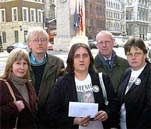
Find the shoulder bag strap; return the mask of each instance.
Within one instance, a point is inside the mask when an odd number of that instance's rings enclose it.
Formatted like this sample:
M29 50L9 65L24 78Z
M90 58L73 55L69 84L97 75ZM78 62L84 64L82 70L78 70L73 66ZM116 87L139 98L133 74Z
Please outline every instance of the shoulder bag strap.
M4 81L6 84L9 90L14 102L16 101L16 98L13 90L9 83L5 80Z
M12 88L8 82L8 81L4 79L0 79L1 80L3 80L7 86L12 97L14 102L16 101L16 98L14 92ZM12 129L17 129L18 118L17 116L15 124L15 128Z
M106 90L103 79L102 74L102 72L100 72L99 75L99 79L102 90L103 96L105 101L105 105L108 105L108 102Z

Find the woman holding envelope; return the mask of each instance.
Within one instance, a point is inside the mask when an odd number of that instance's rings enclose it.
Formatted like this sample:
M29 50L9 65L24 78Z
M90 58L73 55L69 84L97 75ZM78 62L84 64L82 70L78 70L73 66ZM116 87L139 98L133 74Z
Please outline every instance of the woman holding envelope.
M108 110L111 106L114 101L115 94L110 80L109 77L103 74L104 85L105 85L108 101L108 106L105 105L105 102L100 84L99 77L97 73L96 73L93 65L94 63L93 57L91 52L89 48L86 44L80 43L75 43L71 48L68 55L67 62L66 73L63 77L59 78L55 84L54 88L48 102L48 112L50 124L50 126L54 128L69 129L108 129L113 123L106 121L111 119L111 112ZM73 116L73 117L69 115L71 113L69 107L69 102L71 105L71 102L77 102L76 105L77 103L81 107L83 103L87 103L88 105L84 109L88 109L89 105L93 104L93 103L98 104L98 109L93 118L90 114L90 112L86 112L85 116L83 117L82 117L78 115L80 113L74 114L78 116ZM81 109L79 107L79 112L82 108ZM75 108L74 106L71 108Z

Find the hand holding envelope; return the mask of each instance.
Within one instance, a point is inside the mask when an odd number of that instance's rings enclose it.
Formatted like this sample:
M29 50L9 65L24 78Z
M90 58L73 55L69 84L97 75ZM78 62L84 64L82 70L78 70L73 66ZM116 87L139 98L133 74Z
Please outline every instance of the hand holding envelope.
M69 109L68 116L71 117L85 117L90 116L90 118L94 118L98 111L98 104L94 103L89 103L75 102L69 102Z
M98 104L94 103L89 103L73 102L69 102L69 109L68 116L71 117L75 117L74 122L74 123L85 127L89 125L90 121L90 118L94 118L94 120L99 121L104 121L109 118L108 117L108 116L106 112L101 110L102 111L98 111Z

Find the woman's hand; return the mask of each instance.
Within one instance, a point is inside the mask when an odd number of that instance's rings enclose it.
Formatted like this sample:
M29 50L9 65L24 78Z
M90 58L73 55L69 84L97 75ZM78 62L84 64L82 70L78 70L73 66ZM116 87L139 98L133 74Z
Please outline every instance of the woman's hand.
M18 100L20 101L16 101L14 102L17 107L18 111L21 112L25 107L25 106L22 100Z
M106 112L104 111L99 111L95 116L95 120L102 121L104 121L108 119L108 116Z
M88 117L79 118L79 117L74 118L74 124L77 125L84 126L84 127L88 126L90 120L90 116L86 116Z

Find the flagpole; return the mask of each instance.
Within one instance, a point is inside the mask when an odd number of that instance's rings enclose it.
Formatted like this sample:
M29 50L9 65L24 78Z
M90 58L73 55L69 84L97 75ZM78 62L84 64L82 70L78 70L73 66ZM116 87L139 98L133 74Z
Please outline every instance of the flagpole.
M80 0L80 8L79 12L81 17L80 22L79 31L81 37L83 34L83 7L82 3L83 5L82 0Z
M77 2L77 13L79 16L79 6L80 2L79 4L80 0L76 0ZM76 36L79 36L79 29L77 27Z
M85 5L84 0L80 0L79 4L80 6L80 10L79 11L81 18L81 23L79 27L79 32L80 36L85 36Z
M75 10L76 10L74 14L74 22L75 32L75 36L73 36L71 42L70 41L70 46L71 46L75 43L84 43L88 45L88 37L86 36L85 27L85 0L76 0L75 3Z
M85 0L82 0L82 4L83 14L82 21L83 19L83 30L82 35L85 36L86 35L85 30Z
M81 0L78 0L78 15L81 15L80 14L81 2ZM78 36L82 35L80 33L80 20L79 18L79 23L78 32ZM79 16L79 17L80 17L81 16Z

